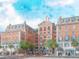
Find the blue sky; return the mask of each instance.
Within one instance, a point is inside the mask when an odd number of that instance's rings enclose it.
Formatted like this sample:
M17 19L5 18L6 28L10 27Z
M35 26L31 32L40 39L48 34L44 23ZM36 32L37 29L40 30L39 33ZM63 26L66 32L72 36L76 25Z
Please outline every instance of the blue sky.
M78 8L79 4L79 0L0 0L0 31L3 31L5 29L7 25L11 23L12 24L16 24L23 23L25 20L27 24L34 28L37 28L39 23L45 20L45 17L48 16L49 17L51 22L55 22L55 24L60 16L64 17L75 16L79 16L79 6Z

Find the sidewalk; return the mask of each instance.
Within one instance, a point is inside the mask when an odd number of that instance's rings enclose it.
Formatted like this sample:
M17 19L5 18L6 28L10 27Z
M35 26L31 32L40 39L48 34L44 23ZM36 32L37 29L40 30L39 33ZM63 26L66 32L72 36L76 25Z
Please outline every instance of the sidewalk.
M74 57L70 58L68 58L60 57L62 58L58 57L27 57L23 59L79 59L79 58L72 58Z
M79 59L79 56L25 56L24 59L52 59L50 58L55 59Z

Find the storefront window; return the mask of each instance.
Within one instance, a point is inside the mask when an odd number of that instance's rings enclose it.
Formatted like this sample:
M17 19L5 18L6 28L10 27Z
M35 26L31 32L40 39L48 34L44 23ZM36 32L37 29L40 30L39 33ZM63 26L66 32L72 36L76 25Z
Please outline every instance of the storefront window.
M65 47L69 47L69 43L65 43L64 45Z

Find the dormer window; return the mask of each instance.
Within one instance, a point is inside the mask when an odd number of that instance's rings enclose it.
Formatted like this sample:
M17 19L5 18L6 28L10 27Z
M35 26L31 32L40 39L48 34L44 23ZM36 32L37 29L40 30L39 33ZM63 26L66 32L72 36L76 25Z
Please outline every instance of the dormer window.
M67 22L71 21L70 20L68 17L66 20L65 18L66 22Z
M79 22L79 19L78 20Z
M17 27L20 28L20 25Z
M15 26L15 30L17 27L18 26Z
M71 21L74 22L75 20L75 18L72 18Z

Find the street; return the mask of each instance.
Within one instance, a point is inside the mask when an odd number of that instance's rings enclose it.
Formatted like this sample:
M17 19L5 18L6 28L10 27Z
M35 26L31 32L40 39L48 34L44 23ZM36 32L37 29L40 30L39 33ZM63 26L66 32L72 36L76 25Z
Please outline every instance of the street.
M43 56L37 57L26 57L14 56L2 56L4 57L0 57L0 59L79 59L77 56L77 58L73 57L68 57L70 58L66 57L68 58L64 57L41 57Z
M0 59L23 59L23 57L15 56L4 56L0 57Z
M57 58L53 57L55 58L51 57L28 57L23 59L79 59L79 58Z

